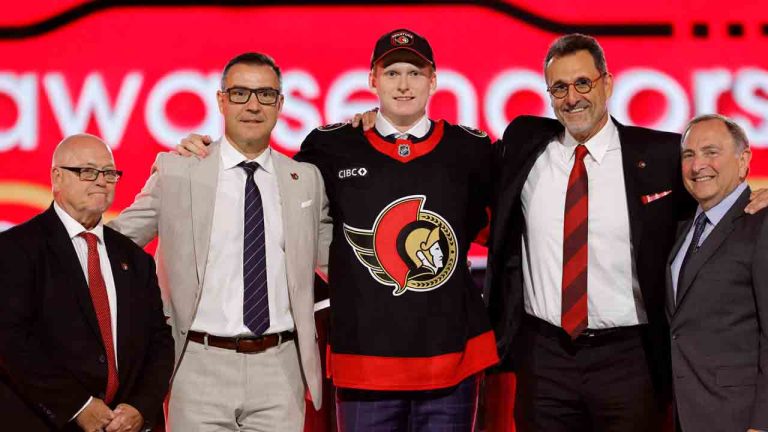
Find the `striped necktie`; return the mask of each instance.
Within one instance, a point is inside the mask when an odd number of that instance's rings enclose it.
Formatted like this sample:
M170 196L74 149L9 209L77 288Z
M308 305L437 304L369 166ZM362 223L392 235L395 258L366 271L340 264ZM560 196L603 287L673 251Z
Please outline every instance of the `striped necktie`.
M588 178L584 160L589 150L581 144L575 148L575 161L569 177L565 203L564 220L561 326L574 340L588 326L587 298L588 240Z
M245 186L244 215L243 271L244 296L243 305L243 322L256 336L260 336L269 328L270 324L267 284L266 259L264 220L262 201L259 190L254 181L254 174L259 166L256 162L244 162L237 165L244 169L247 175Z

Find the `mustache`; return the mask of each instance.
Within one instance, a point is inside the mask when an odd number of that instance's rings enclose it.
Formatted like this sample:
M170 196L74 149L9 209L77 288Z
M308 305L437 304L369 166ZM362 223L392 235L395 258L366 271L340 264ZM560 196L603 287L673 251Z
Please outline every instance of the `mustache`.
M564 105L563 110L566 111L570 111L576 109L584 108L588 108L590 106L589 102L588 102L584 100L580 100L575 103L576 104L570 105L568 104Z

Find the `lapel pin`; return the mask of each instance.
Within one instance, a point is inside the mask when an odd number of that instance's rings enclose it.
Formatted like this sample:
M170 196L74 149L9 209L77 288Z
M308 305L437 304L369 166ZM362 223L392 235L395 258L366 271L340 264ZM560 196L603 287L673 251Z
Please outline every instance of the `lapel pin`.
M129 268L127 263L123 262L121 264L121 268L123 271L127 271L128 269Z
M290 174L292 179L294 180L298 180L299 177L297 173L293 172Z
M637 165L638 168L642 168L641 169L646 167L646 162L641 160L641 161L638 162Z

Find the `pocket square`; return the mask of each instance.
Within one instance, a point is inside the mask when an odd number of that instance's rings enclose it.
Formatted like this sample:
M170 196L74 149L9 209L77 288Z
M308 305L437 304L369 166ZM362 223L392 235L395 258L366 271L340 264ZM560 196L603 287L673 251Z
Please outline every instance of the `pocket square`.
M652 202L667 196L668 195L672 193L672 190L667 190L665 191L652 194L644 195L640 198L643 204L648 204Z
M313 200L309 200L301 202L301 208L306 208L310 206L312 204Z

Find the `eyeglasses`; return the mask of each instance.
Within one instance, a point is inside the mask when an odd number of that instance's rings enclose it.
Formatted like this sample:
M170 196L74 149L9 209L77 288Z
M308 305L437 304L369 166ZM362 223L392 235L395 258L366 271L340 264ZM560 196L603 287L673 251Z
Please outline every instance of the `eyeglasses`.
M229 101L236 104L245 104L250 100L251 94L255 94L259 103L263 105L276 105L280 95L280 90L268 87L252 89L243 87L232 87L222 91L227 94Z
M95 181L102 172L107 183L117 183L124 173L120 170L108 169L104 170L88 167L75 167L59 166L56 168L61 168L78 174L80 181Z
M581 94L588 94L595 87L597 82L607 74L603 73L593 80L586 78L581 78L571 83L559 83L547 88L547 91L554 97L558 99L564 98L568 95L569 87L572 85L577 92Z

